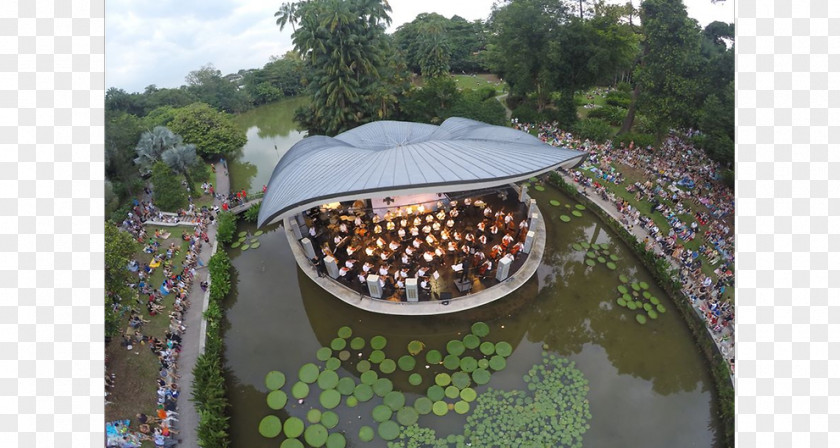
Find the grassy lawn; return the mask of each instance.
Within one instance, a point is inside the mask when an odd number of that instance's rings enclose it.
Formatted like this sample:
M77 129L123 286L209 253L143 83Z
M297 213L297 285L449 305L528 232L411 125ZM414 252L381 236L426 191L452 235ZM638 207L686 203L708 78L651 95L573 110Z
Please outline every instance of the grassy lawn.
M591 89L585 94L581 94L575 95L575 99L576 103L582 101L586 104L594 104L599 107L606 105L606 97L601 95L595 94L596 89L606 90L606 87L596 87ZM578 117L582 119L587 118L590 111L595 109L587 109L582 106L578 106L577 111ZM615 126L615 132L617 132L619 128ZM587 98L587 95L591 95L593 98Z
M504 87L504 83L500 82L499 78L495 75L491 74L479 74L475 75L452 75L458 89L471 89L475 90L486 87L491 87L495 89L498 95L503 93Z
M146 344L134 345L130 351L121 345L122 336L115 336L106 347L106 355L108 359L109 371L116 375L115 384L108 399L111 403L105 407L105 421L120 419L132 419L132 429L137 430L135 414L140 413L153 414L156 408L156 381L160 366L159 361ZM173 293L163 298L164 312L150 317L144 305L140 306L135 302L130 304L149 322L140 327L143 335L156 337L163 340L169 325L168 313L172 310L175 297ZM180 239L182 230L192 231L189 227L178 226L158 228L163 232L172 232L168 239L159 241L161 245L160 252L164 252L173 241L181 248L179 253L173 257L173 266L181 267L189 249L189 243ZM163 280L163 266L157 267L149 280L150 286L159 287ZM141 251L136 256L137 261L142 266L152 260L152 255ZM157 227L149 226L145 230L152 238ZM125 331L128 327L128 315L120 326ZM142 296L141 300L144 304L148 297Z

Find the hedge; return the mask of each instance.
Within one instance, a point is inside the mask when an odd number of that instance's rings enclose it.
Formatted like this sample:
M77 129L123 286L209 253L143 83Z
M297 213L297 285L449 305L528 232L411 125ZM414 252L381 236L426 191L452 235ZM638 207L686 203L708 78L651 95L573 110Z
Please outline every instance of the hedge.
M659 285L669 295L691 330L695 340L708 362L713 378L718 399L719 415L723 423L725 436L724 443L727 447L734 447L735 428L734 423L734 390L728 362L724 359L707 329L705 321L698 315L688 300L684 300L677 270L673 268L667 260L658 256L652 251L646 250L644 243L639 241L600 207L585 196L580 195L576 187L568 183L556 172L550 172L549 183L574 197L595 214L628 246L633 250L645 266L653 275Z

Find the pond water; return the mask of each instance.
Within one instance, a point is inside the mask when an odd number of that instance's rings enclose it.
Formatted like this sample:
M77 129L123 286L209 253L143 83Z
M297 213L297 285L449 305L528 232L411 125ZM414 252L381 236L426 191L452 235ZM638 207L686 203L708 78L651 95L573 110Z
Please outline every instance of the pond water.
M520 290L490 305L460 313L430 317L402 317L371 314L348 305L326 293L298 269L282 228L272 226L262 230L259 249L229 250L235 270L233 291L226 302L225 354L231 410L231 434L234 447L278 447L284 436L267 440L257 432L262 418L268 414L305 419L308 409L319 407L317 384L302 405L292 398L280 412L267 407L265 377L272 369L286 373L286 393L298 377L298 369L306 363L325 364L315 359L318 348L329 347L341 326L350 326L354 335L369 339L377 334L387 337L386 357L396 360L405 353L408 342L415 339L445 353L448 340L464 338L475 321L485 321L491 328L487 341L507 341L514 347L504 369L494 373L486 385L471 385L480 397L490 390L527 390L524 375L547 354L570 359L588 382L589 428L583 436L583 447L715 447L720 432L710 372L677 310L636 258L595 216L586 211L569 222L560 220L576 204L550 186L543 192L531 191L546 219L547 237L545 256L536 274ZM650 285L649 292L661 300L666 312L642 325L636 322L633 312L616 304L620 274ZM356 407L338 406L339 424L329 432L343 432L352 447L383 447L387 444L378 437L367 443L359 441L358 432L362 424L377 428L370 411L383 400L377 398ZM411 386L399 368L392 376L395 390L404 392L408 404L423 395L443 366L426 369L422 353L416 362L424 380L420 386ZM419 416L418 425L435 429L439 438L461 433L473 408L464 416L450 411L444 418L431 414ZM253 154L257 148L274 153L274 147L250 142L253 134L261 141L278 137L260 137L261 127L249 129L248 160L260 162L255 180L270 174L278 157ZM608 245L610 253L619 257L614 271L600 263L587 268L585 250L576 250L571 245L583 243ZM337 369L338 377L351 377L359 384L358 359L352 358ZM245 223L238 229L252 234L258 229ZM551 199L561 202L559 206L549 205Z

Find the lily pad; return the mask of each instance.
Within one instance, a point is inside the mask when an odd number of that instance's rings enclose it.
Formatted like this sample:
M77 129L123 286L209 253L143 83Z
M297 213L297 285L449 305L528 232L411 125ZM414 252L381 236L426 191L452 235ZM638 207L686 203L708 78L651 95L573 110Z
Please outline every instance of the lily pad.
M549 201L550 205L555 206L559 206L562 204L558 201L553 199Z
M369 370L361 374L360 379L362 383L371 386L377 381L378 375L376 371L372 370Z
M610 254L609 257L612 261L618 261L619 259L619 257L618 256L614 254Z
M355 387L353 396L360 402L367 402L372 398L374 394L372 389L370 385L364 384L360 384Z
M471 356L467 356L460 360L460 368L465 372L470 373L476 369L478 365L476 359Z
M384 378L379 378L372 386L373 391L376 395L380 397L384 397L387 393L393 391L393 384L390 379Z
M652 305L648 303L644 303L643 305L643 309L647 312L652 310L653 308L653 306Z
M424 349L425 345L425 344L420 341L416 340L411 340L413 341L410 341L407 347L409 353L413 356L418 354Z
M464 343L460 340L452 340L447 343L447 352L452 355L459 356L464 353L465 349Z
M539 185L535 185L534 188L537 191L541 191L539 192L545 191L545 188L543 186Z
M378 429L378 434L382 439L386 441L390 441L396 439L399 435L400 429L398 424L393 421L389 420L379 424Z
M332 349L328 347L322 347L316 351L316 358L320 361L325 361L331 357L332 355Z
M450 354L445 357L443 363L444 367L450 370L455 370L459 368L460 364L460 359L455 355Z
M332 409L336 407L340 403L341 399L341 394L334 389L328 389L321 392L319 399L320 404L326 409Z
M311 363L305 363L299 370L299 379L305 383L309 384L314 383L317 379L320 373L318 368L315 364Z
M430 400L434 401L438 401L443 399L445 394L444 390L441 386L435 385L431 385L427 390L427 395Z
M341 361L338 358L332 357L326 361L325 365L325 369L334 371L338 369L341 365Z
M370 344L373 349L378 350L382 350L387 345L387 341L385 337L380 335L378 335L371 338Z
M421 384L422 382L422 377L420 374L416 373L412 373L408 378L408 382L413 386L417 386Z
M241 250L244 251L248 250L250 247L250 245L248 244L244 244L241 246Z
M250 247L251 249L255 249L259 247L261 243L257 241L250 243Z
M631 285L631 288L635 291L639 291L641 288L637 282L633 282Z
M660 300L656 297L655 296L651 296L649 299L652 304L654 305L658 305L660 304Z
M298 382L293 385L291 392L292 396L296 399L302 399L308 396L310 390L308 384L302 382Z
M586 253L586 257L592 259L596 258L596 256L595 252L591 251L590 251Z
M503 357L498 355L494 355L494 356L490 358L489 364L492 369L496 371L503 370L506 366L506 362Z
M560 220L564 222L570 222L571 220L571 219L568 215L562 214L564 215L560 215Z
M661 304L657 304L656 307L657 312L661 314L666 312L666 308L660 303Z
M391 418L393 412L391 408L383 404L375 406L372 413L373 420L379 423L383 422Z
M333 433L328 436L326 443L326 448L346 448L346 439L343 434L339 433Z
M368 442L372 441L375 436L374 430L369 426L362 426L359 431L359 439L363 442Z
M374 364L378 364L382 362L385 358L386 357L385 353L381 350L373 350L368 358L370 362Z
M349 360L350 356L350 352L346 350L341 350L343 351L339 352L339 356L338 357L340 361L345 361Z
M285 383L285 374L279 371L271 371L265 376L265 381L266 387L270 390L275 390L281 388Z
M619 285L617 288L618 291L623 294L627 294L628 293L628 289L623 285Z
M356 364L356 368L358 372L363 373L371 369L371 364L369 361L365 360L361 360Z
M588 248L592 247L589 243L585 242L581 242L580 245L585 249L590 249Z
M390 359L386 359L381 362L379 367L381 372L385 374L389 374L394 372L396 369L396 363L394 360Z
M481 343L479 347L480 352L484 355L486 356L490 356L494 354L495 352L495 346L492 342L486 341L482 343Z
M452 384L458 388L459 390L468 387L470 384L470 377L468 373L463 371L459 371L452 375Z
M539 181L538 180L536 177L532 177L528 179L530 180L529 181L534 183Z
M645 324L647 321L646 317L644 315L640 314L636 314L635 319L636 317L636 321L640 324Z
M334 389L337 385L339 381L339 378L336 372L332 370L326 370L321 372L317 380L318 386L323 390Z
M623 298L619 297L620 298L616 299L616 303L620 306L625 307L627 304L625 300Z
M320 410L316 408L312 408L307 412L306 417L307 421L308 421L312 424L319 423L321 419L322 414Z
M397 411L396 418L400 425L406 426L410 426L417 422L419 416L417 411L412 407L403 407Z
M572 248L577 251L579 251L583 250L583 247L577 243L573 243L575 244L572 244Z
M606 267L611 270L615 270L617 268L616 264L611 261L606 263Z
M455 386L453 385L449 385L451 386L447 386L444 390L444 393L447 398L453 399L458 397L459 395L460 390Z
M416 364L416 359L409 355L403 355L398 359L397 364L401 370L407 372L411 371L415 368Z
M576 210L575 210L571 212L572 215L576 217L582 217L583 215L580 211Z
M632 301L627 301L627 308L630 310L636 310L637 308L635 301L630 300Z
M231 248L238 248L241 244L241 242L237 241L231 244Z
M269 415L264 417L261 421L259 425L259 433L263 436L267 438L273 438L279 435L282 430L282 422L277 416L273 415Z
M457 414L464 414L468 412L470 407L468 402L461 400L454 404L454 409Z
M426 362L430 364L438 364L440 363L442 359L442 355L440 351L433 349L426 353Z
M592 267L596 265L597 264L595 260L589 259L588 258L585 262L588 266Z
M339 421L339 415L332 411L326 411L322 413L320 423L324 425L326 428L331 429L338 425Z
M296 439L291 439L287 438L280 444L280 448L305 448L303 444L300 440Z
M356 385L355 380L351 377L342 377L338 382L336 386L336 390L342 395L347 396L352 395Z
M267 403L270 408L276 410L281 409L286 406L287 400L287 396L285 392L281 390L274 390L268 394L266 399Z
M427 397L421 396L415 400L414 405L415 410L421 415L425 415L431 413L433 402Z
M346 339L340 338L334 338L331 342L330 346L333 350L338 351L343 350L346 346L347 342Z
M325 445L326 441L328 437L328 431L323 425L319 424L315 424L307 427L304 433L304 439L306 443L315 448L319 448Z
M648 310L647 313L649 318L654 320L658 318L658 314L655 310L651 309L652 310Z
M471 333L481 338L485 337L489 334L490 330L489 326L485 322L479 321L472 324L471 329Z
M346 398L346 406L352 408L357 406L358 404L358 400L355 396L351 395Z
M337 332L337 335L339 338L346 339L350 338L352 335L352 329L348 326L341 326Z
M439 416L443 416L447 414L448 412L448 406L446 402L442 401L435 401L432 408L434 414Z
M501 341L495 344L495 350L497 354L503 357L507 357L511 355L513 350L512 345L505 341Z
M625 283L629 282L629 278L625 275L624 274L620 274L619 276L619 280L623 283Z
M586 207L584 205L580 204L576 204L575 207L576 209L581 210L585 210Z
M291 417L286 420L283 428L283 432L286 437L292 439L299 437L303 432L305 426L303 420L297 417Z
M649 300L652 296L650 292L646 290L642 292L642 296L647 299Z
M600 256L598 258L597 256L597 261L602 264L606 262L606 259L604 257Z
M475 400L477 398L477 394L474 389L470 388L471 387L466 387L460 391L459 395L461 399L467 402L471 402Z
M477 368L471 375L473 380L476 384L481 385L487 384L490 380L490 372L489 372L483 368Z
M463 343L466 349L473 349L477 348L480 344L480 338L473 334L467 334L463 339Z
M356 350L360 350L364 348L365 346L365 341L363 338L359 337L355 337L350 341L350 345L351 349Z
M383 396L383 403L387 406L393 411L399 410L401 408L405 406L405 397L403 393L399 391L392 391Z
M646 282L642 281L643 282L639 282L639 286L644 290L646 290L650 287L649 286Z
M258 230L254 232L253 236L256 237L257 237L263 234L265 232L262 230Z
M435 379L435 383L439 386L443 387L448 386L451 382L451 378L449 374L447 373L440 373L436 375Z
M242 231L237 234L239 235L237 236L242 237L247 235L247 231Z

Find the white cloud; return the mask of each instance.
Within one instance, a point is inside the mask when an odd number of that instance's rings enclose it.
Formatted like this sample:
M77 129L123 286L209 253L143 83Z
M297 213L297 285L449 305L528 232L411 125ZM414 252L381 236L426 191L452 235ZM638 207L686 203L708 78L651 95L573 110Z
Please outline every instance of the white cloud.
M109 0L106 5L106 86L123 88L128 91L142 91L145 86L152 84L162 87L177 87L183 84L188 73L210 62L225 74L244 69L263 67L271 55L281 55L292 48L290 27L280 32L273 17L281 2L267 2L260 0L160 0L149 2L130 0ZM392 21L389 32L423 12L436 12L446 17L458 15L468 20L485 19L489 16L494 0L390 0ZM715 5L709 0L686 0L689 15L697 19L704 26L713 20L734 21L734 0ZM636 5L641 0L633 0Z

